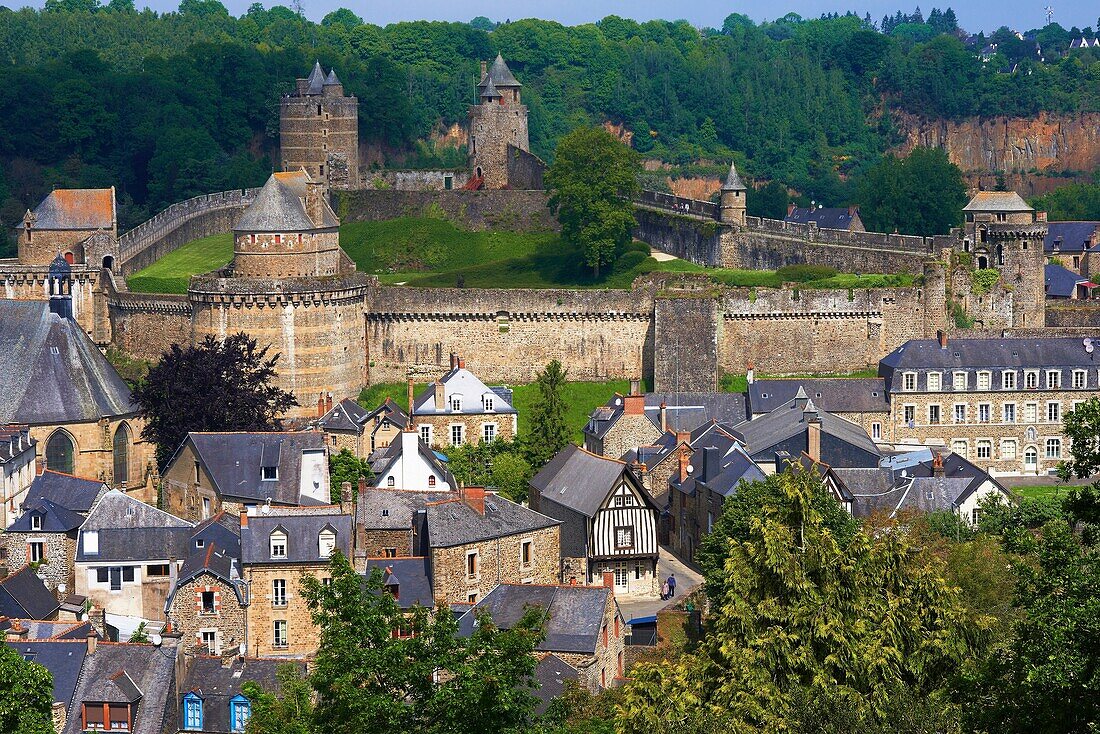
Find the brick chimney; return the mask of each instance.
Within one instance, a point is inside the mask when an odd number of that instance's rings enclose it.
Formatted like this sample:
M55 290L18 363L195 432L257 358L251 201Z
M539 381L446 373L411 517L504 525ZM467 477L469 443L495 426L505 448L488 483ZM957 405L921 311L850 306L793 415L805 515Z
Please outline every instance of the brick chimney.
M457 360L457 365L458 369L465 369L465 360L460 355Z
M481 76L483 79L487 72L487 61L480 61L480 68Z
M663 400L660 405L660 429L662 433L667 432L667 405ZM644 403L643 408L644 410Z
M684 444L690 444L690 438L691 434L687 431L678 431L676 434L676 441L677 445Z
M97 633L94 629L90 629L86 637L87 655L93 655L96 651L98 639Z
M630 395L637 395L641 394L640 387L640 379L631 379L630 382Z
M307 181L305 204L307 215L316 227L322 226L324 219L324 184L320 181Z
M821 420L819 415L813 413L808 416L807 421L807 453L812 460L816 462L821 462Z
M348 481L343 481L340 486L340 509L342 514L350 515L354 515L354 506L352 490L352 484Z
M939 478L943 478L945 474L945 470L942 455L938 453L935 453L933 458L932 469L933 477Z
M679 458L679 480L682 484L686 479L688 475L688 468L690 459L690 455L685 451L680 453Z
M19 620L11 620L11 625L7 632L7 637L9 640L16 641L26 638L30 630L22 625Z
M325 413L325 400L324 393L319 393L317 401L317 417L322 417Z
M242 508L240 512L240 526L242 529L248 527L248 514L247 509Z
M357 487L357 491L360 496L364 495L368 489L368 483L366 477L360 476L358 480Z
M485 515L485 491L484 487L477 487L472 486L462 488L460 491L462 501L481 515Z
M458 364L458 355L454 352L450 352L450 369L453 370L457 368Z
M629 395L624 396L623 400L624 406L624 411L626 415L644 415L645 403L645 396L639 393L636 386L636 381L632 381L631 391Z
M333 397L331 392L326 393L326 413L332 410L333 404Z
M602 574L602 586L610 590L614 593L614 572L610 571L603 571Z
M941 350L946 350L948 345L948 337L945 331L941 330L937 330L937 337Z

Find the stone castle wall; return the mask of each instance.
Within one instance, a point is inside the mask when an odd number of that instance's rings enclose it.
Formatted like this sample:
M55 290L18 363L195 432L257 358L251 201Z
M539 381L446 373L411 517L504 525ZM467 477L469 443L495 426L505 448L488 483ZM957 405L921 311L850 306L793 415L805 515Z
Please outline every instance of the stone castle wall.
M304 168L314 180L321 180L334 186L355 188L359 186L358 119L358 100L354 97L338 96L326 93L321 95L291 96L283 97L280 104L280 143L281 171L296 171Z
M466 184L470 177L469 170L464 169L426 170L413 169L405 170L386 169L366 172L363 176L363 189L370 190L429 191L459 190ZM447 185L450 178L450 186Z
M98 343L104 342L100 328L104 321L97 312L99 306L97 296L100 285L100 270L96 267L73 265L71 272L71 289L73 316L82 329ZM13 300L35 300L44 301L49 299L48 265L32 265L22 264L16 259L0 259L0 297Z
M191 321L191 306L186 296L172 295L152 295L128 293L114 293L106 299L112 330L110 342L118 349L140 359L155 361L174 344L186 345L191 343L192 336Z
M540 190L544 189L543 176L547 165L537 156L525 149L509 143L507 147L507 159L506 164L508 187L513 190Z
M1047 305L1045 312L1045 327L1072 329L1095 329L1100 328L1100 307L1090 302L1068 302L1055 305Z
M448 219L461 229L476 230L496 229L510 231L555 231L560 229L556 219L547 207L548 195L542 191L493 190L469 191L413 191L391 190L332 191L335 208L342 222L371 221L382 221L411 216L415 217L426 216Z

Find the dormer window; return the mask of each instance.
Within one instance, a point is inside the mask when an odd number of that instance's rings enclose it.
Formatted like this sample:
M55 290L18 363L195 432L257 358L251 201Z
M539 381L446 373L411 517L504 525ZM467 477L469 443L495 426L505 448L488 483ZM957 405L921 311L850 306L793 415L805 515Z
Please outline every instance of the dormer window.
M123 703L115 703L85 702L82 706L83 731L119 731L126 732L131 731L132 718L131 705ZM201 730L202 711L201 706L202 701L196 695L194 699L199 703L198 714L200 724L193 729ZM185 716L184 725L186 730L191 730L187 717L187 700L185 697Z
M335 548L336 540L336 532L332 529L327 527L320 532L318 536L319 556L323 558L329 558Z
M273 559L287 557L287 537L286 532L280 529L273 531L270 535L270 557Z
M261 477L263 481L274 481L278 479L278 466L263 466L261 469Z
M495 403L494 397L490 395L483 396L483 408L485 412L493 412Z
M85 555L98 555L98 531L90 530L82 531L83 541L83 549Z
M42 530L42 517L39 513L35 513L31 515L30 520L31 530Z
M192 691L184 697L184 730L201 731L203 727L203 702L201 698Z
M244 732L251 713L251 704L248 698L241 695L236 695L230 701L230 724L232 732Z
M462 401L461 396L457 396L450 397L450 409L454 412L460 412L462 408Z
M433 475L428 477L428 484L429 488L433 488L436 487L436 477Z

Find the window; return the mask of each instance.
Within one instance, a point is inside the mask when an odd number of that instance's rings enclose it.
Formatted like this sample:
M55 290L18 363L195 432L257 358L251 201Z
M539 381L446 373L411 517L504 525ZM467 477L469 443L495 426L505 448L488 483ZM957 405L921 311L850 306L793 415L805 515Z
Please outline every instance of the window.
M1002 374L1002 388L1006 390L1012 390L1016 389L1016 378L1017 376L1015 371L1004 371Z
M387 487L391 488L395 487L395 477L391 475L387 477Z
M491 423L483 424L483 442L490 443L494 441L496 437L496 425Z
M929 425L938 425L941 421L941 406L937 404L928 405L928 421Z
M272 603L274 607L287 607L286 579L277 578L272 580Z
M383 549L383 556L387 558L392 558L397 556L397 551L396 547L388 547Z
M1036 389L1038 386L1038 370L1029 370L1024 372L1024 384L1026 389Z
M977 373L977 390L989 390L991 387L991 373L987 371L982 371Z
M201 645L207 648L211 655L220 655L220 647L218 644L217 639L218 635L217 630L201 630L200 633Z
M953 373L953 389L956 391L965 391L967 388L967 372L958 371Z
M428 477L428 484L429 488L435 488L436 486L436 476L432 475Z
M201 477L200 462L196 460L194 463L194 483L199 485Z
M624 495L615 495L613 502L614 506L617 507L634 506L635 502L633 496L629 494Z
M336 538L336 532L330 528L325 528L320 532L318 536L319 556L323 558L330 557L332 552L335 548Z
M112 731L130 731L130 707L126 704L109 704L109 726Z
M634 528L631 526L619 526L615 528L615 541L616 549L630 549L634 547Z
M1016 403L1007 403L1002 406L1002 419L1004 423L1016 423Z
M211 591L201 591L201 614L216 614L215 599L215 592Z
M905 405L903 408L903 422L910 428L914 428L915 414L915 405Z
M528 540L521 541L521 565L526 566L531 565L531 559L532 541Z
M1035 470L1037 466L1037 450L1033 447L1028 447L1024 453L1024 459L1025 469Z
M953 405L953 419L955 424L962 424L966 422L967 404L958 403Z
M494 408L495 402L494 396L489 395L485 395L482 399L483 403L483 410L486 412L493 412Z
M1024 407L1024 423L1035 423L1038 419L1038 403L1026 403Z
M453 412L461 412L462 401L461 396L455 395L450 398L450 407Z
M981 403L977 405L978 411L978 419L979 423L989 423L991 419L991 404L987 403Z
M282 238L281 234L275 234L274 237L274 241L277 245L282 243Z
M478 594L475 592L471 592L467 594L467 602L470 604L476 604L478 599Z
M916 373L911 372L903 373L903 390L908 391L915 391L916 387Z
M269 481L277 480L278 476L278 466L262 466L262 480Z
M432 443L432 426L428 425L421 425L419 428L420 438L425 444L430 446Z
M210 517L211 509L211 502L209 497L203 497L202 500L202 516L204 520Z
M288 624L287 620L275 620L273 623L273 647L279 649L284 649L288 647Z
M1072 385L1073 389L1085 389L1087 382L1087 372L1084 370L1074 370L1072 374Z
M135 580L135 567L131 566L122 567L122 578L124 582L129 583L133 583Z
M460 424L451 425L451 446L460 446L464 444L464 426Z
M1002 439L1000 446L1000 454L1002 459L1013 460L1017 458L1017 444L1015 440L1007 439Z
M97 583L107 583L108 581L109 569L106 567L99 567L95 569L96 571L96 577Z
M872 422L871 427L872 431L871 432L873 440L881 440L881 422Z
M104 704L85 703L82 705L83 709L84 727L88 730L102 730L106 728L104 713ZM185 728L189 728L185 724Z
M251 715L251 705L249 700L243 696L239 695L230 700L230 718L231 730L234 732L243 732Z
M976 455L978 459L990 459L992 452L992 442L988 440L978 440L976 443Z
M479 573L479 556L477 551L468 551L466 555L466 565L467 577L470 579L474 579L478 577Z
M1061 372L1057 370L1048 370L1046 373L1046 389L1060 389L1061 385Z
M952 452L965 459L968 455L968 443L964 440L956 440L952 442Z
M81 532L84 552L87 555L98 555L98 531L87 530Z
M281 530L275 530L270 535L270 558L287 558L287 535Z
M30 522L31 526L31 530L41 530L42 526L42 516L36 513L31 515Z
M619 563L613 568L614 574L614 585L618 588L624 589L628 587L629 569L627 563ZM605 626L604 631L604 644L607 645L607 631Z
M930 391L938 391L942 389L941 383L942 381L942 375L938 372L930 372L927 376L927 389Z
M1061 438L1047 438L1045 444L1045 458L1050 459L1059 459L1061 455Z
M122 585L122 576L120 567L109 567L110 583L110 591L121 591Z
M28 560L32 563L39 563L45 560L45 543L38 541L28 543Z
M1060 402L1048 402L1046 407L1047 411L1047 421L1053 423L1060 422Z
M74 462L75 446L69 434L62 430L57 430L51 435L46 444L45 450L46 468L58 472L70 474L74 474Z
M113 440L113 480L116 485L125 484L129 481L129 459L130 431L126 423L122 423L116 431Z
M333 435L329 438L331 438L331 445L335 447L337 444L337 435Z

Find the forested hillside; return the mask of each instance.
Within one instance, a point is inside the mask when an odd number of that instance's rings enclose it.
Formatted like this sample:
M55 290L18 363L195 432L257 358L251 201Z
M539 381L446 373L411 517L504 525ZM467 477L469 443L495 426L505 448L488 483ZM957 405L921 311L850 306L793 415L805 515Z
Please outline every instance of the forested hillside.
M822 203L842 203L852 198L859 176L898 140L888 112L894 108L930 117L1100 111L1100 54L1095 49L1063 55L1072 34L1054 25L1043 30L1045 62L1012 45L987 64L962 42L953 15L899 16L876 23L850 15L804 21L794 15L758 27L743 16L731 15L721 29L698 30L685 22L636 22L612 16L592 25L566 27L550 21L524 20L496 26L482 18L467 24L427 22L374 26L343 9L314 24L282 6L266 10L257 3L242 18L232 18L216 0L184 0L177 13L136 12L130 1L48 0L44 11L0 9L0 44L4 57L0 77L9 97L0 114L0 215L11 224L51 186L118 186L124 227L171 202L204 192L262 183L277 145L278 98L316 59L336 68L347 88L360 98L361 141L391 157L415 151L411 160L428 166L462 158L418 143L443 126L463 121L477 78L478 61L501 51L525 86L533 150L548 159L558 138L577 124L609 121L623 125L645 156L677 163L736 158L751 177L777 180ZM1023 57L1015 73L1000 73L1016 54Z

